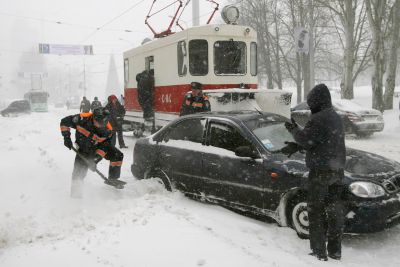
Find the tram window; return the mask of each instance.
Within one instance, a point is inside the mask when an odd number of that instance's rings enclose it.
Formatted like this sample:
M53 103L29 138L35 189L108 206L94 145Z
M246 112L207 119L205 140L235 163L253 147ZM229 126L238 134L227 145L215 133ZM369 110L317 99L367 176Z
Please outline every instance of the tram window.
M178 71L178 75L181 76L185 76L187 73L187 59L186 61L187 56L186 43L185 41L179 41L177 45L177 49Z
M199 40L193 40L189 41L189 68L191 75L196 76L204 76L208 74L208 42L205 40L197 39Z
M127 58L125 59L124 60L124 78L125 84L127 84L129 80L129 59Z
M252 76L256 76L257 74L258 63L257 58L257 44L256 42L252 42L250 46L250 72Z
M215 42L214 47L214 71L216 75L242 75L246 74L246 43L242 42L230 40L228 41L219 41Z

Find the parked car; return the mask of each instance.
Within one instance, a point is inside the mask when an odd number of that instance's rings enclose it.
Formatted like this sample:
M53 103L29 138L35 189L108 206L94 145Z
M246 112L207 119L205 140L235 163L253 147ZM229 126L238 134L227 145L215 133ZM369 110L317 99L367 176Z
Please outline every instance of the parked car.
M382 114L380 111L372 109L367 109L349 100L341 99L332 99L332 103L334 108L338 113L342 117L345 129L346 134L355 134L361 137L369 136L376 132L382 131L384 128L384 122ZM299 125L303 126L307 123L311 116L311 112L306 102L303 102L292 108L291 117L297 121Z
M20 114L29 113L31 112L31 110L29 102L26 100L18 100L11 102L7 108L1 111L1 115L5 117L14 116L16 116Z
M273 218L280 226L292 226L301 237L308 237L308 219L306 207L307 185L307 169L305 165L305 155L298 152L289 158L278 151L285 145L285 141L295 141L283 125L288 119L279 115L252 111L243 112L216 113L212 112L185 116L175 120L150 137L137 140L133 153L134 159L131 170L136 179L147 179L155 176L168 190L176 189L190 196L214 203L249 214L254 214ZM374 154L348 148L345 175L346 232L365 232L378 231L398 222L400 217L400 164Z

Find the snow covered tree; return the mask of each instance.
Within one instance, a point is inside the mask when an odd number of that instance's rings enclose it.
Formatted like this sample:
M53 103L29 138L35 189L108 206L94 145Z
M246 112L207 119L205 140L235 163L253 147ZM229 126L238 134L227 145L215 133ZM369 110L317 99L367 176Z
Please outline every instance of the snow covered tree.
M388 6L388 0L366 0L366 10L371 31L372 37L372 59L374 64L373 67L373 72L371 81L372 85L372 107L383 112L384 111L383 92L383 77L385 69L385 56L384 37L386 22Z
M371 42L366 29L366 10L364 0L333 0L335 1L318 0L318 2L328 9L331 14L331 19L338 36L343 53L342 75L341 80L341 97L347 99L353 99L354 97L353 84L360 72L366 69L370 61L369 53L371 44Z
M388 61L386 77L385 89L384 98L384 107L386 110L393 109L393 99L395 84L397 65L398 50L399 44L400 16L400 0L396 0L392 8L390 20L390 43Z

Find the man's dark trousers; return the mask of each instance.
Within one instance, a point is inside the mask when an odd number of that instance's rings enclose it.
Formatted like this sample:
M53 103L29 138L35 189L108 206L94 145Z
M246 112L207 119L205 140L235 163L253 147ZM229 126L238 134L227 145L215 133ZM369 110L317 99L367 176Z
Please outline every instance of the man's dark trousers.
M327 181L331 180L333 175L341 175L340 171L310 170L309 175L308 213L309 219L310 245L312 252L318 255L326 255L327 250L329 255L337 254L341 255L341 242L344 222L343 211L343 206L341 198L343 189L343 186L339 183L329 185ZM328 241L327 247L326 245L326 241Z

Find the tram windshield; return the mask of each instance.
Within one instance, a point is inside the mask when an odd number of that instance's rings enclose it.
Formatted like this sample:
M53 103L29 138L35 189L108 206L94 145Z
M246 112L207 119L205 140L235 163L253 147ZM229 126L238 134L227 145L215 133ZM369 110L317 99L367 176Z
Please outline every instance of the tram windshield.
M191 75L196 76L203 76L208 74L208 42L205 40L198 39L200 40L191 40L189 43L189 68Z
M38 93L32 94L30 95L30 99L32 103L47 103L48 96L47 92L41 92L43 93Z
M214 70L216 75L242 75L246 74L246 46L245 42L242 42L230 40L231 41L218 41L214 43Z

